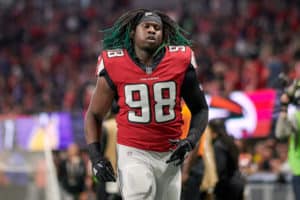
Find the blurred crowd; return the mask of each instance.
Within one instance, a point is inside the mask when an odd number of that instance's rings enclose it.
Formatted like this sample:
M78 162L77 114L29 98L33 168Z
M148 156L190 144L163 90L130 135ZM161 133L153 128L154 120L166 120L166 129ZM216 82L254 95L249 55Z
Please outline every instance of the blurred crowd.
M102 30L109 27L116 18L127 10L134 7L133 0L66 0L62 1L30 0L6 1L0 0L0 114L30 114L45 111L84 111L87 107L91 93L98 55L102 50L101 42ZM293 71L293 56L300 47L300 2L296 0L275 0L271 1L263 0L179 0L175 9L161 8L159 9L170 14L189 34L194 43L194 50L199 67L198 72L200 80L204 89L207 94L225 96L234 90L252 91L264 88L275 88L280 73L284 73L292 78L297 76L297 72ZM287 164L287 141L279 141L273 138L268 138L259 141L243 140L235 140L241 151L239 162L242 172L249 175L259 172L271 172L277 175L278 181L283 180L281 175L289 172ZM84 182L90 187L91 183ZM84 154L84 160L88 160Z
M117 0L106 2L99 0L75 0L61 1L23 0L21 1L0 1L0 24L1 28L0 41L0 112L5 114L14 113L18 114L57 110L78 110L86 108L89 93L87 87L95 72L97 57L101 50L101 30L109 27L114 19L133 6L133 0ZM168 13L190 34L189 36L194 42L194 48L199 66L199 77L206 92L213 95L225 95L234 90L254 90L267 87L273 87L279 72L290 73L292 56L300 44L299 30L300 24L299 1L293 0L282 1L276 0L271 2L258 0L253 1L243 0L194 0L188 1L180 0L175 10L160 9Z

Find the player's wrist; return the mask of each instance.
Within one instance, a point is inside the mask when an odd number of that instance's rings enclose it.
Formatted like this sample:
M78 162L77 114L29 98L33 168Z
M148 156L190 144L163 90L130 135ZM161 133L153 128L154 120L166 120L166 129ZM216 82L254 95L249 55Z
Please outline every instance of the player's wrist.
M191 129L189 132L188 137L186 139L189 143L191 147L191 150L195 147L199 139L198 139L197 135L198 135L196 131L197 130Z
M100 142L94 142L89 144L88 145L88 152L91 162L94 164L100 161L102 157L101 152L100 153L101 146Z
M187 148L188 152L192 150L193 149L195 145L191 138L187 137L186 140L187 144Z

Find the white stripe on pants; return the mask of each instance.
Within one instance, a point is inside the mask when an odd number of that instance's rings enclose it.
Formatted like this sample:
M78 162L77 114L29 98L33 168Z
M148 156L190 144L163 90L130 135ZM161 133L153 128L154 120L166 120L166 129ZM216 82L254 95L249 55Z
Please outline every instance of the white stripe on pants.
M123 200L179 200L181 192L181 173L180 166L174 166L173 163L169 164L166 164L166 160L170 157L171 152L157 152L141 150L136 148L126 146L118 144L117 146L118 162L118 175Z

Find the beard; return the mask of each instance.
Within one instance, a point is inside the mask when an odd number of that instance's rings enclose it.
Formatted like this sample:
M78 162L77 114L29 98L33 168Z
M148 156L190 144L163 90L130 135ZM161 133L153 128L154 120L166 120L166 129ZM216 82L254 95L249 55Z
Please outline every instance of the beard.
M161 44L150 44L143 46L143 48L142 49L148 53L151 54L155 53L158 48L160 45Z

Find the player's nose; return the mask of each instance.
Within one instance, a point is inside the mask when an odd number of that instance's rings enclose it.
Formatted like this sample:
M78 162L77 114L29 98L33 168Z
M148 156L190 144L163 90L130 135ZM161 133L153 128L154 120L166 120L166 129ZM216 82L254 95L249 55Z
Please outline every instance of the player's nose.
M155 26L149 26L148 31L150 33L155 33L156 31L154 27Z

